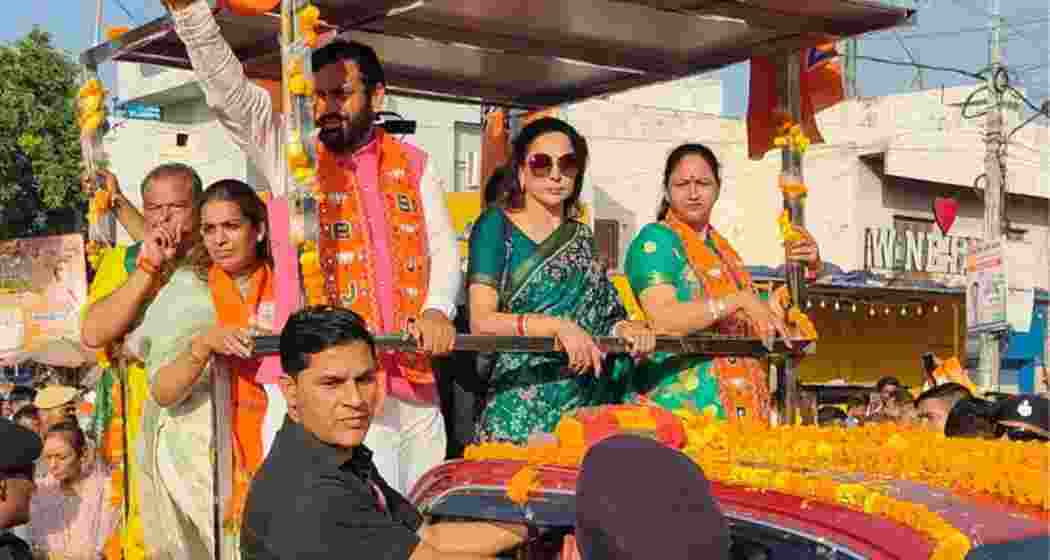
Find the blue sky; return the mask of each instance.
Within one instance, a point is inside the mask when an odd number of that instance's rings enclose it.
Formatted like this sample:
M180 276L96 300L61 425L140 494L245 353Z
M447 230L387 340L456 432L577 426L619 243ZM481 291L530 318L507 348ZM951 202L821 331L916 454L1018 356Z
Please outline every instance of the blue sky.
M957 32L987 25L990 0L918 0L921 8L917 27L897 30L901 39L919 61L926 64L976 70L988 63L987 32ZM1021 84L1030 90L1029 97L1037 103L1048 96L1050 37L1050 6L1046 0L1000 0L1007 25L1014 26L1007 29L1006 61L1022 70ZM72 53L78 53L92 42L95 17L95 0L39 0L31 1L5 0L5 16L0 23L0 41L7 42L22 36L37 25L54 34L57 46ZM915 72L911 69L861 61L858 71L859 90L862 96L875 96L911 90ZM121 2L139 24L163 13L159 0L103 0L105 25L132 25L136 24L120 7ZM748 70L745 63L722 71L725 87L725 113L739 116L746 108ZM908 55L891 32L873 35L860 41L860 55L908 61ZM967 84L967 78L940 72L926 72L926 88ZM104 71L103 78L112 83L112 72ZM934 36L912 37L908 35L938 33Z

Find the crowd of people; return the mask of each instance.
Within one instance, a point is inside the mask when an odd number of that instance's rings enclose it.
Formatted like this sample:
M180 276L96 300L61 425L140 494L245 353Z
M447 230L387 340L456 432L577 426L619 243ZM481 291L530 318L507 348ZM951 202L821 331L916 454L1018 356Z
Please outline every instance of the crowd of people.
M1050 441L1050 395L1045 393L1012 395L996 394L983 398L965 384L951 381L932 382L915 397L896 377L884 377L877 382L874 392L850 396L843 405L823 405L817 410L816 421L819 425L849 427L872 423L889 422L922 426L948 437L971 437L1017 441Z
M261 185L226 178L205 187L193 168L175 163L158 166L141 182L142 212L127 204L115 175L103 174L120 199L118 217L137 243L107 251L98 267L83 318L83 344L106 353L126 387L125 418L137 434L126 451L126 504L110 495L109 469L68 413L68 390L17 411L15 427L0 426L19 450L0 469L11 495L39 480L28 516L10 513L3 527L29 521L28 541L41 554L96 560L117 537L146 558L323 558L352 548L368 558L487 558L533 537L522 527L492 523L427 523L404 497L421 475L446 458L446 432L440 406L435 359L453 351L456 313L467 313L470 333L554 337L560 352L496 354L484 366L488 391L476 423L476 440L522 443L553 429L563 414L578 407L629 402L708 411L722 418L771 418L766 367L749 357L706 359L654 354L656 335L701 332L791 340L783 303L758 295L739 255L710 222L723 185L717 155L701 144L682 144L665 161L657 220L643 228L628 250L625 273L648 321L632 321L595 254L593 234L580 218L579 199L589 158L587 140L566 122L545 116L527 124L513 141L511 159L486 194L493 201L473 225L466 280L461 275L450 216L427 154L374 126L386 92L382 65L370 47L338 37L313 53L321 232L315 265L327 304L310 306L291 315L280 332L280 375L267 377L252 347L254 335L275 333L279 308L267 210L257 191L287 194L284 158L289 141L267 91L249 81L204 0L165 0L211 109L261 173ZM931 406L948 390L939 385L913 401L895 379L880 381L876 398L850 404L841 421L914 420L951 424L953 412ZM800 228L799 239L785 244L785 256L816 276L823 267L814 237ZM603 536L598 515L579 536L584 558L613 558L619 545ZM420 343L419 353L377 350L372 335L406 331ZM625 339L634 356L605 356L594 340L601 335ZM116 532L118 506L149 531ZM717 557L726 540L717 523L703 539ZM1006 424L1005 405L989 413L1008 435L1025 428ZM604 492L602 484L583 477L580 496ZM624 453L602 451L611 463ZM689 474L707 492L701 473ZM821 423L836 421L821 409ZM713 507L701 497L698 511Z

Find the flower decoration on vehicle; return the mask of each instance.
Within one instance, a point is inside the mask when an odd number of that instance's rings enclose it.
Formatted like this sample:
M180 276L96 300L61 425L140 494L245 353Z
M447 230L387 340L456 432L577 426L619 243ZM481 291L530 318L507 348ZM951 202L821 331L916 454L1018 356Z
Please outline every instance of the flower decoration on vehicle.
M770 427L754 421L726 422L707 413L685 410L674 413L685 440L679 448L702 467L709 478L724 484L776 492L861 511L903 524L926 536L934 546L931 560L962 560L972 546L968 537L944 518L922 505L891 496L874 484L841 481L848 475L863 474L868 481L905 480L966 495L988 496L1044 519L1050 511L1050 496L1045 490L1044 474L1050 469L1050 444L961 439L952 439L917 428L888 424L873 424L851 429L808 426ZM514 499L522 502L523 489L534 488L536 465L578 467L589 446L617 432L660 434L662 408L614 406L607 411L588 409L565 416L555 430L556 443L526 446L492 442L467 448L466 460L519 460L532 468L514 486ZM675 434L656 437L673 447L678 446ZM1002 464L1011 465L1011 477L1002 477Z
M778 219L778 226L779 236L783 244L795 243L803 239L802 233L792 224L788 210L784 209Z
M779 128L777 136L774 137L774 145L782 148L786 147L795 152L800 154L804 154L808 148L811 142L809 138L804 133L801 126L788 119L784 121Z
M808 188L804 183L801 178L793 174L783 173L779 177L779 187L785 199L792 200L798 199L803 201L808 193Z
M105 248L105 245L95 240L88 240L85 246L85 251L88 262L92 270L97 270L102 258L102 253ZM89 220L90 218L90 209L89 211Z
M304 62L302 57L296 57L290 65L288 73L288 84L289 92L293 95L308 97L312 97L314 91L313 82L304 75Z
M324 274L320 264L320 259L317 244L312 241L308 241L304 243L300 258L300 268L303 278L303 286L306 293L306 298L309 305L317 305L326 303Z
M319 34L316 29L320 21L320 11L315 5L308 5L298 13L298 22L301 33L307 46L311 48L317 48L319 41Z
M90 78L80 87L77 94L78 122L82 137L90 136L98 130L105 118L104 100L106 92L97 78Z
M287 142L286 147L286 155L289 169L296 181L302 184L310 186L312 190L316 193L317 185L313 180L316 176L316 171L314 165L311 161L305 146L301 137L295 136L291 136Z

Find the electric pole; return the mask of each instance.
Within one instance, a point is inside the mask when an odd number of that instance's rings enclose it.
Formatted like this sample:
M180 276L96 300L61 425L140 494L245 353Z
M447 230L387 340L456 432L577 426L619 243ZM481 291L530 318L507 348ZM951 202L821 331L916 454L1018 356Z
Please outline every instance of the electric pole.
M103 4L103 0L96 0L95 36L95 40L94 44L98 45L102 43L102 24Z
M1002 240L1003 194L1004 189L1003 134L1002 95L1000 91L999 74L1002 65L1000 0L991 0L990 43L990 62L987 80L989 106L987 111L985 169L986 177L984 195L984 242L994 243ZM998 333L985 333L981 337L980 365L978 374L977 385L983 390L988 390L998 385L1000 377L1000 350Z

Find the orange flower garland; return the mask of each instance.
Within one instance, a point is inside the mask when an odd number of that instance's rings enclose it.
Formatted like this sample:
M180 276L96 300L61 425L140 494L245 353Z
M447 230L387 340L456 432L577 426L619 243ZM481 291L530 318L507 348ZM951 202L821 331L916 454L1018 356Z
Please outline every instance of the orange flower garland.
M310 241L305 243L300 258L300 267L303 278L303 286L306 293L306 298L309 305L318 305L326 303L325 284L323 274L320 264L320 259L317 247L314 242Z
M507 490L507 494L511 501L519 506L524 505L528 502L529 494L533 491L539 488L536 471L534 467L528 466L519 470L511 479L508 484Z
M850 429L797 426L770 427L756 422L726 422L691 411L677 411L687 438L683 451L699 464L710 479L726 484L786 494L853 509L899 522L927 536L935 546L930 560L962 560L972 546L967 536L925 506L893 498L864 484L839 482L835 475L862 474L873 479L906 480L965 494L986 495L1045 514L1050 511L1050 498L1045 487L1046 472L1050 472L1050 444L954 439L916 428L879 424ZM471 446L465 452L466 460L512 460L534 465L578 467L591 442L585 436L588 427L575 416L566 416L555 429L556 444L528 446L494 443ZM527 498L529 489L535 489L535 468L512 483L515 503ZM633 413L621 412L615 415L637 425L645 414L640 410ZM1011 465L1011 477L1002 477L1001 465Z

